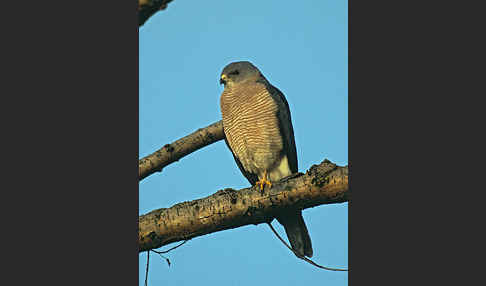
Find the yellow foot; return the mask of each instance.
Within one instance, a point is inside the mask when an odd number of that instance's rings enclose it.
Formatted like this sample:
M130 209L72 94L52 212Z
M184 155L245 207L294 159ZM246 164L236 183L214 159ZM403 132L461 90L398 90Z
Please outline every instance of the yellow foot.
M267 177L267 173L265 170L263 178L256 182L256 186L257 185L259 186L261 191L263 191L265 184L269 186L270 189L272 185L273 184L269 181L268 181Z

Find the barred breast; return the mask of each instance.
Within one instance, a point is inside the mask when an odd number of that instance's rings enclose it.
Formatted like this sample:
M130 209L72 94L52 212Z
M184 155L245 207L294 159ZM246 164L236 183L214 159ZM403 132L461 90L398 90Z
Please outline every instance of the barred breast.
M221 107L224 130L229 145L235 155L240 161L244 169L248 172L255 174L260 178L264 171L274 169L280 162L282 158L283 142L282 134L279 129L279 123L277 115L279 107L277 102L267 90L264 84L252 82L248 84L240 84L231 88L225 88L221 96Z

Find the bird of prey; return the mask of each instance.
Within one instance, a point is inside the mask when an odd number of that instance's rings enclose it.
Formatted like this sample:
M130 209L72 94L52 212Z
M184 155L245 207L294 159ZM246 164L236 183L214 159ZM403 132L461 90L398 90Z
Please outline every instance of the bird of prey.
M259 185L261 192L267 184L270 188L272 183L298 172L298 165L294 135L290 112L288 103L282 92L272 85L253 64L247 61L229 63L221 73L220 82L224 87L220 100L225 141L231 151L240 170L252 185ZM300 210L294 209L287 211L276 217L279 223L283 225L291 245L298 257L312 257L313 253L310 237Z

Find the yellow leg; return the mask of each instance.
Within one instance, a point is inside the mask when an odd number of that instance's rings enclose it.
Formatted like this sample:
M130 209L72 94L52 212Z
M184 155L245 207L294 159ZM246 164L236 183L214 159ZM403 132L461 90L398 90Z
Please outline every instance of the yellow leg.
M270 181L268 181L267 172L268 171L265 171L263 177L263 178L256 182L257 183L255 184L259 186L261 191L263 191L265 184L269 186L270 189L272 185Z

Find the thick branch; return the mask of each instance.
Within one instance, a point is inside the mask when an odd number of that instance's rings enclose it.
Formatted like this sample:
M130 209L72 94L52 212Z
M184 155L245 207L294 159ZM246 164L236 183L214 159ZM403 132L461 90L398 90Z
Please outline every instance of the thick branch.
M163 10L166 8L168 3L172 1L173 0L139 0L139 27L143 25L146 21L151 16L158 11Z
M161 172L164 167L195 151L208 145L223 139L224 135L222 121L219 121L204 128L199 129L191 134L184 137L170 144L167 144L157 151L139 160L139 181L150 175L156 172Z
M271 188L261 192L256 187L239 190L227 189L219 191L208 197L188 202L179 203L169 208L159 209L139 217L139 252L145 251L163 246L170 243L188 239L223 230L240 227L245 225L269 222L279 213L289 208L303 209L325 204L348 202L348 167L339 167L325 159L320 165L314 165L304 174L273 184Z

